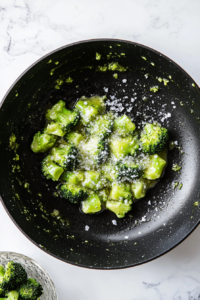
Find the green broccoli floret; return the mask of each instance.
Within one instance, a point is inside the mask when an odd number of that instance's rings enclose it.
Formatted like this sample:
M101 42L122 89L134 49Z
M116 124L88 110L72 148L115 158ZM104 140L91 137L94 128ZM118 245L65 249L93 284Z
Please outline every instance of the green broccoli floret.
M65 171L62 175L60 179L63 181L65 181L69 183L76 184L76 185L79 184L84 181L85 175L84 176L84 171L75 171L71 172Z
M77 111L80 113L82 121L85 125L87 124L96 118L97 115L102 114L105 112L105 105L104 100L107 98L105 97L94 96L90 98L83 97L77 102L76 107L75 105Z
M109 189L106 188L104 189L97 191L97 193L102 203L103 202L104 202L108 201L109 197Z
M87 214L91 214L96 213L100 211L101 211L101 201L98 195L94 193L92 193L86 200L82 201L81 206L83 213Z
M33 139L31 146L31 150L36 153L42 152L43 153L47 151L52 147L53 147L56 141L56 137L53 136L46 133L37 132L34 136Z
M131 190L133 194L134 198L134 199L138 200L136 199L140 199L144 197L145 197L146 193L146 192L150 186L149 185L149 180L141 178L136 180L131 184Z
M3 277L5 273L5 270L3 266L1 264L0 267L0 294L1 296L4 292L2 288L1 289L1 284L3 280Z
M122 181L128 181L132 182L133 180L142 176L143 172L142 168L138 165L133 162L129 161L125 162L127 161L119 160L121 161L118 161L115 168L116 168L117 172L117 180Z
M118 218L123 218L127 212L131 210L132 208L132 201L123 200L117 201L110 200L106 202L106 208L111 211L115 213Z
M72 145L62 145L59 147L52 148L51 153L53 161L54 161L60 166L70 171L74 169L76 167L77 159L77 152L76 148Z
M49 125L48 123L46 130L45 128L45 132L49 134L58 136L63 137L66 133L66 127L60 123L52 122Z
M168 130L165 128L161 127L157 125L151 124L149 124L149 123L145 125L144 129L141 134L141 138L140 140L143 153L154 154L161 151L165 148L169 138L168 134Z
M110 195L110 199L113 200L117 200L115 201L122 200L127 200L128 202L131 201L132 203L132 196L131 191L130 184L127 183L113 182L111 188Z
M55 104L52 108L48 110L46 116L47 120L56 122L62 124L65 128L66 132L70 131L77 123L79 119L79 113L76 111L71 111L66 109L64 100L63 102L61 99L57 104Z
M20 298L22 300L37 300L43 293L43 289L40 283L39 283L34 279L29 278L27 282L20 286L19 292Z
M102 116L97 116L96 120L94 122L90 123L86 130L87 130L88 133L94 136L107 137L111 134L113 126L113 120L111 114L106 114Z
M78 149L80 144L85 138L81 133L77 132L71 132L66 135L65 136L65 140L74 145L75 145Z
M63 172L64 172L64 169L53 162L52 157L53 156L49 155L42 161L42 165L41 169L44 176L48 179L52 179L54 181L58 181L58 180Z
M7 292L16 290L19 286L27 281L27 274L25 270L21 265L21 264L13 262L14 261L9 261L7 265L6 266L5 274L4 275L1 283L1 287L4 293Z
M58 187L59 192L61 196L62 197L66 199L72 203L77 204L84 200L88 197L88 192L86 188L76 185L69 183L65 184L63 184Z
M106 164L102 166L102 170L101 170L104 177L110 182L117 181L117 174L118 176L117 169L110 163L106 163Z
M14 291L7 292L5 296L5 298L0 298L0 300L18 300L19 299L19 295L18 291L14 290Z
M130 134L132 134L135 129L136 126L135 125L128 116L124 115L120 117L116 119L115 118L114 125L114 130L118 135L122 136L126 136Z
M85 187L96 191L101 189L107 185L106 179L102 177L101 172L97 171L85 171L85 179L82 184Z
M163 170L166 165L166 161L159 156L158 154L153 154L155 155L150 155L150 158L149 163L145 170L144 171L144 178L146 178L150 180L154 180L160 178L163 172Z
M134 155L138 152L139 148L139 144L138 137L136 136L129 136L125 137L113 136L110 141L110 147L112 154L114 154L115 157L119 159L129 155L133 156Z
M85 158L86 159L92 163L92 165L100 165L106 162L109 153L108 150L108 145L106 140L100 137L91 137L83 146L83 151Z

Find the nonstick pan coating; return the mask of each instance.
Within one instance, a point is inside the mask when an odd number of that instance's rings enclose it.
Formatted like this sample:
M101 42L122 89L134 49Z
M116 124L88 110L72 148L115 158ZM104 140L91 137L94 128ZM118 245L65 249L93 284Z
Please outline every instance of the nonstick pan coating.
M128 267L138 265L151 260L165 253L177 245L190 234L199 223L200 214L199 208L193 204L199 199L200 158L200 120L200 90L189 75L175 63L165 56L147 47L132 42L108 39L101 39L76 43L61 48L42 58L25 71L10 89L4 98L0 113L0 193L4 207L16 225L29 239L43 250L56 257L66 262L84 267L104 269L111 269ZM77 206L57 197L54 193L56 184L43 178L40 171L43 154L33 154L30 149L30 144L34 134L45 126L44 111L51 105L62 99L70 109L83 94L88 97L95 95L106 95L110 104L109 109L115 109L122 104L125 109L120 112L134 118L135 125L140 125L142 121L157 121L169 129L170 139L179 143L174 150L169 151L168 164L164 176L154 189L148 191L147 196L133 205L132 211L123 219L117 219L113 213L106 211L101 214L90 216L82 214ZM99 66L104 67L111 62L116 62L127 68L127 72L99 71ZM156 93L149 92L150 86L158 85L161 89ZM181 165L182 169L178 173L172 170L173 164ZM51 215L55 208L62 214L58 219ZM159 81L158 77L170 80L166 86ZM174 182L182 183L182 188L174 188ZM96 60L96 53L101 54L101 60ZM74 80L70 83L65 81L69 77ZM118 73L118 79L114 78L112 73Z

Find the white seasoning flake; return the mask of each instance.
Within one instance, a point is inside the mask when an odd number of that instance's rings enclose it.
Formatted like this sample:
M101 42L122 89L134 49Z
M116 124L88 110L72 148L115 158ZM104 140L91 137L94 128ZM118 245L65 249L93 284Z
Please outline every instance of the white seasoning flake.
M116 220L112 220L112 224L116 226L117 226L117 221Z
M123 79L122 82L125 83L127 82L127 79Z
M129 237L130 236L125 236L125 239L128 239Z
M85 231L89 231L89 227L90 228L87 224L85 227Z

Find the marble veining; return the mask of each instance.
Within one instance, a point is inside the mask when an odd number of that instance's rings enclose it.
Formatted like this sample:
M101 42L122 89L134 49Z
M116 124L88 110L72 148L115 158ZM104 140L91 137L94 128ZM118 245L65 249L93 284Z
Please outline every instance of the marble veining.
M105 37L126 39L145 44L162 52L181 65L200 85L200 41L199 37L200 23L199 13L200 9L200 1L196 0L133 0L103 0L99 1L85 0L34 0L0 0L0 80L1 84L0 95L0 100L15 79L31 64L42 56L53 50L66 44L85 39ZM83 269L63 263L46 254L32 244L13 224L0 203L0 221L5 226L0 226L0 250L19 252L31 257L43 266L51 276L55 283L60 299L81 300L119 299L134 300L200 300L200 228L196 229L193 234L180 245L166 255L147 264L134 268L116 271L99 271Z

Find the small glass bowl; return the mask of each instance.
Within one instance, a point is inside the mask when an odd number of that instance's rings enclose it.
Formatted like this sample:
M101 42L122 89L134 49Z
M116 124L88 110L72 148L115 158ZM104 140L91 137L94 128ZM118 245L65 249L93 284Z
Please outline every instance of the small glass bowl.
M9 262L7 261L13 261L19 263L23 266L27 273L29 278L33 278L34 279L42 285L43 289L43 295L39 298L42 300L58 300L58 298L54 284L52 280L46 271L36 262L30 258L21 254L15 253L14 252L0 251L0 264L4 266Z

